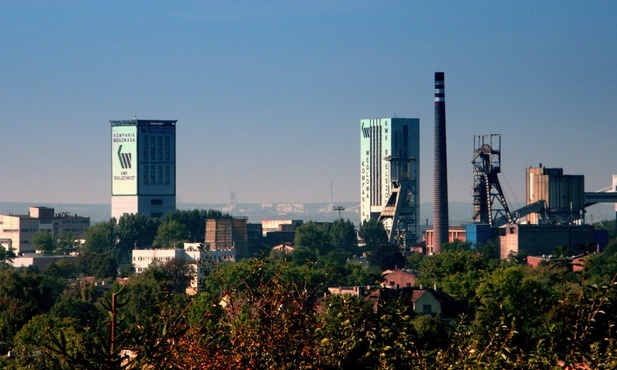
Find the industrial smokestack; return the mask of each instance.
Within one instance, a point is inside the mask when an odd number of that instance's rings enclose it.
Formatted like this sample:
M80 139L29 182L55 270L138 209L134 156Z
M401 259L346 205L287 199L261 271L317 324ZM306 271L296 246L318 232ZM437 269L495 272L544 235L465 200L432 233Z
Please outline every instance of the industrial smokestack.
M448 242L449 223L448 204L447 169L446 128L445 93L444 72L435 72L435 95L434 99L435 105L434 153L434 201L433 224L433 253L440 253L443 244Z

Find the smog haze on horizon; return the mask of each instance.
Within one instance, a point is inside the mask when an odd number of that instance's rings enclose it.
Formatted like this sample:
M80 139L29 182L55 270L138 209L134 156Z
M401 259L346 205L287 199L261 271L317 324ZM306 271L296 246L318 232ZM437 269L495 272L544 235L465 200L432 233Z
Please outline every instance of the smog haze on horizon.
M232 190L240 202L329 202L332 188L334 201L360 202L360 119L397 117L420 118L420 202L432 202L433 177L434 71L445 71L449 197L450 202L471 202L473 138L474 134L502 134L502 184L509 202L525 201L525 168L539 165L563 168L565 174L584 174L587 192L607 188L617 170L614 160L617 137L617 41L617 3L609 1L581 2L495 2L489 1L389 2L268 1L264 2L159 2L1 1L0 6L0 128L0 146L4 154L0 202L109 203L111 195L111 120L140 119L177 120L177 199L185 203L226 203Z

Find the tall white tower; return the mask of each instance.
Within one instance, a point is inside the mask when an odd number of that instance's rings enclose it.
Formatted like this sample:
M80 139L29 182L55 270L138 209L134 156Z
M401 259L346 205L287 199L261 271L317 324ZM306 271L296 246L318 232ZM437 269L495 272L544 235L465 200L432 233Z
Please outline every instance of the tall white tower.
M403 243L416 243L420 235L418 222L419 218L419 118L380 118L361 120L361 222L372 218L382 220L392 242Z
M176 209L176 157L175 130L176 120L134 120L111 121L112 132L111 143L112 175L111 181L112 185L111 216L117 219L128 214L143 214L149 217L159 218Z

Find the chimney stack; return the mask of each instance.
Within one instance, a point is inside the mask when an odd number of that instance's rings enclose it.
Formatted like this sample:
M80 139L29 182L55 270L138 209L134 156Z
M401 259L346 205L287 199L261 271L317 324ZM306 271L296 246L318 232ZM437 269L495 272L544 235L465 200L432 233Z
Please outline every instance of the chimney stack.
M440 253L443 245L448 242L449 223L448 204L447 167L446 128L445 95L444 72L435 72L435 95L434 99L435 105L434 151L434 200L433 223L433 253Z

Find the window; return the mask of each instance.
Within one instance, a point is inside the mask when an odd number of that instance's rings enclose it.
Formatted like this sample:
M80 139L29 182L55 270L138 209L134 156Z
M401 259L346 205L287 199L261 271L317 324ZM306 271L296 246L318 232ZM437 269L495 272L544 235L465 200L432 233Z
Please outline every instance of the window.
M162 136L158 136L158 160L163 160L163 138Z
M165 136L165 160L169 161L170 159L170 138L169 136Z
M148 160L148 150L149 148L148 143L149 143L148 139L149 139L148 135L145 135L144 137L144 141L143 150L144 160Z
M151 199L151 205L162 205L163 203L162 199Z
M143 180L144 184L148 184L148 165L144 165L144 173Z
M423 307L423 314L431 314L432 312L432 306L429 304L424 304Z

